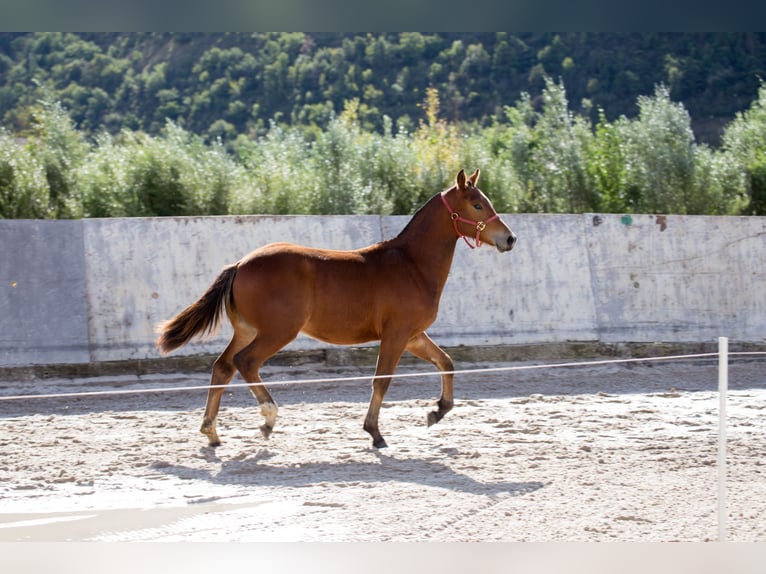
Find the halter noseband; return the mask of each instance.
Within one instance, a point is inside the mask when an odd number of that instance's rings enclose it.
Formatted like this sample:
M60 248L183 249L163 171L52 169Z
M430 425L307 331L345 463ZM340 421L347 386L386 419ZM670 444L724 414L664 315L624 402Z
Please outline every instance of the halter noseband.
M449 212L454 229L458 237L463 239L470 248L473 249L482 245L480 238L481 232L486 228L486 224L500 217L497 213L485 221L475 221L462 217L450 207L443 193L441 193L440 196L443 203ZM470 225L475 225L476 233L474 240L476 245L472 245L466 235L460 232L458 228L458 222L466 223Z

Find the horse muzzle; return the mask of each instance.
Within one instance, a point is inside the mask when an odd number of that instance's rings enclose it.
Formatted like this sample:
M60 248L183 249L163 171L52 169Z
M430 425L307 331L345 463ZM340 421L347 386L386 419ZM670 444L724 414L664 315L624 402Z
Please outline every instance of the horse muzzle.
M512 250L515 245L517 240L517 236L511 231L509 231L509 234L501 238L495 242L496 249L500 252L504 252Z

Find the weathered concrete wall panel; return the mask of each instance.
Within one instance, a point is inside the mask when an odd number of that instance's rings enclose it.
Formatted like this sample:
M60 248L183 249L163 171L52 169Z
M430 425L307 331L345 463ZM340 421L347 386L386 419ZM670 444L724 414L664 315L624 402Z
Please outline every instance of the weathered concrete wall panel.
M766 218L736 217L581 215L529 215L504 216L519 237L515 250L502 254L488 246L472 250L459 240L437 320L428 332L444 346L555 343L578 341L610 343L709 342L722 335L741 342L765 343L766 335ZM286 241L326 248L353 249L395 236L409 222L407 217L238 216L234 217L123 219L72 221L0 221L0 365L25 365L153 358L159 356L154 344L156 326L199 298L224 266L269 242ZM179 356L220 352L232 333L226 324L219 333L205 342L194 342L174 353ZM328 346L301 335L291 349L320 349Z
M46 221L0 220L0 365L16 365L58 363L80 363L89 361L85 277L82 232L82 224L78 221Z
M642 341L672 341L687 342L713 340L720 335L746 341L764 341L766 335L766 218L738 217L591 215L585 227L593 284L593 294L600 340L605 342Z

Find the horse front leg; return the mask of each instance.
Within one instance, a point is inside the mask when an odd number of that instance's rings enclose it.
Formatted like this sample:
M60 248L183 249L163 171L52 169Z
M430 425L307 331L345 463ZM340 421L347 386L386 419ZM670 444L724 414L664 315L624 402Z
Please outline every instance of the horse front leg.
M391 382L391 376L395 370L404 348L405 344L398 341L383 339L381 345L376 367L375 376L372 386L372 394L368 410L364 422L363 429L372 436L374 448L384 448L388 445L380 433L378 421L383 399Z
M454 406L453 385L453 377L454 365L451 357L432 341L426 333L422 332L408 342L406 349L415 356L432 363L442 372L441 381L441 396L437 403L438 410L428 412L427 423L429 427L441 420Z

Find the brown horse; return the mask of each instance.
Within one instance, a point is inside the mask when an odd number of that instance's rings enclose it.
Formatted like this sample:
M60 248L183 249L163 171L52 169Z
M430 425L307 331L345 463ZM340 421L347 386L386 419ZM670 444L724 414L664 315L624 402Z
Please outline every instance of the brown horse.
M397 237L358 250L342 251L311 248L285 243L269 244L254 251L236 263L226 267L202 297L171 320L159 326L158 348L165 354L185 344L196 335L213 331L218 325L223 307L235 331L230 342L214 363L201 432L207 436L211 447L220 445L215 423L224 387L238 370L260 404L265 423L259 428L267 439L274 428L278 408L258 374L262 364L302 332L327 343L348 345L380 340L380 346L370 403L363 427L372 437L374 448L387 447L378 427L379 410L393 374L404 350L432 363L442 371L442 388L437 410L428 413L428 426L438 422L453 406L453 360L424 333L436 318L440 297L449 272L457 240L462 237L473 249L467 235L479 246L483 242L494 246L501 252L512 250L517 237L499 217L487 197L475 186L479 177L478 168L469 178L462 169L456 176L455 185L426 202Z

